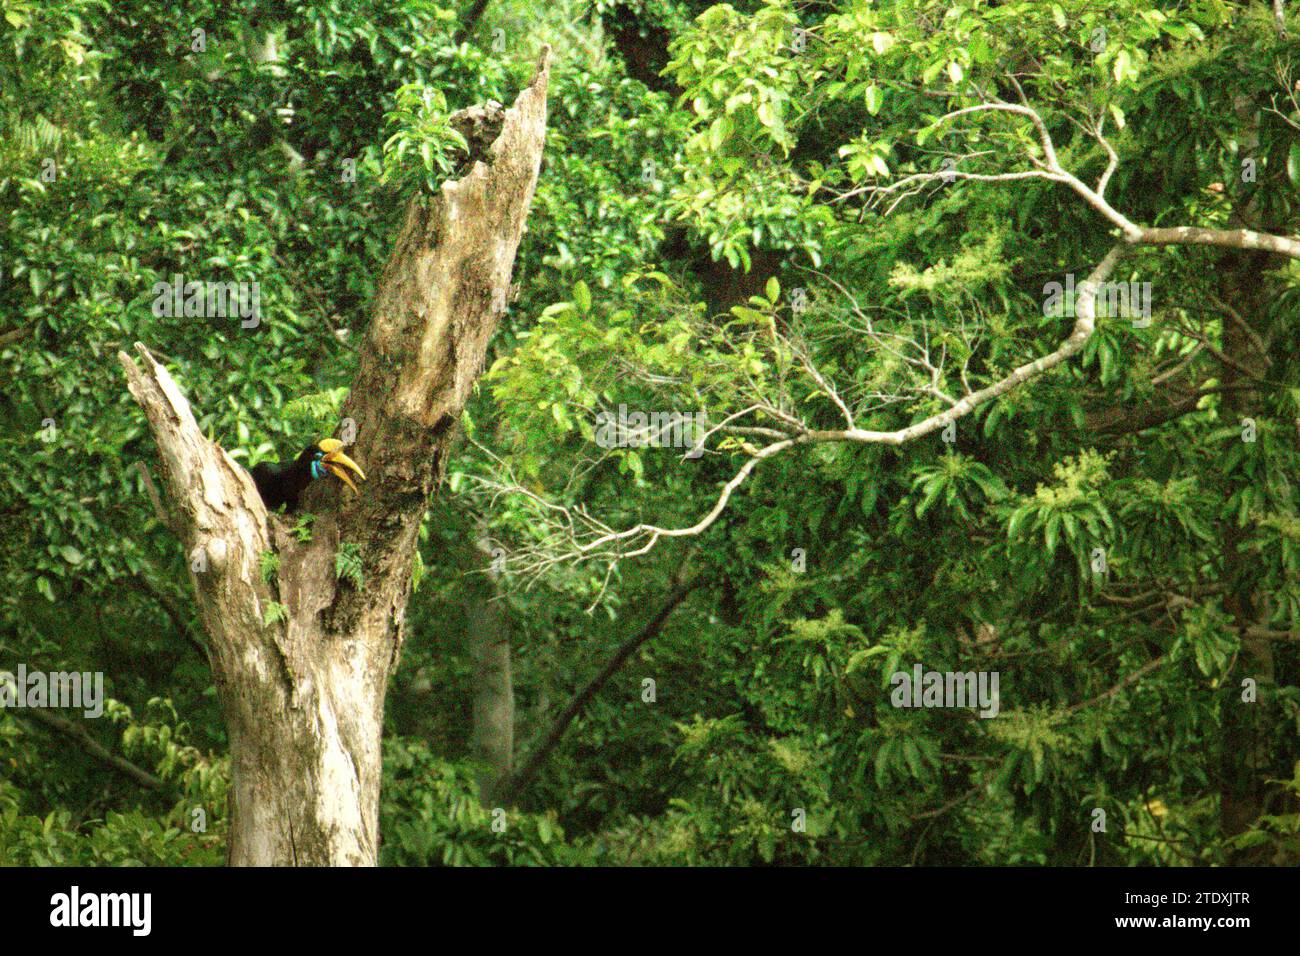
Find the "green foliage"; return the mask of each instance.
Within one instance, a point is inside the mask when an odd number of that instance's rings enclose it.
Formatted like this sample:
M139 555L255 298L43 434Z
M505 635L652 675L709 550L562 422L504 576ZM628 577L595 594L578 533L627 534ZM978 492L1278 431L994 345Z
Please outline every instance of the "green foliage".
M440 181L450 175L456 167L453 157L455 150L468 150L469 146L463 135L451 125L446 98L441 92L418 83L401 86L396 92L395 106L388 119L392 132L383 145L385 163L384 176L385 182L420 182L429 193L436 192Z
M413 593L418 591L419 587L427 572L422 556L418 548L417 548L413 557L411 580L411 589Z
M112 725L120 728L123 753L152 770L163 781L165 798L176 802L160 812L137 806L124 811L110 810L87 818L60 807L39 815L26 808L32 795L8 779L0 780L0 866L218 866L224 864L226 827L225 807L229 788L229 758L204 753L190 743L191 727L180 720L171 702L157 697L147 702L148 717L139 720L126 705L110 698L104 707ZM0 715L0 752L13 719Z
M1031 534L1041 533L1048 557L1054 555L1059 541L1064 542L1081 562L1089 546L1105 541L1103 528L1114 530L1114 525L1108 509L1101 499L1101 489L1108 479L1106 459L1088 449L1075 458L1053 465L1053 474L1059 484L1039 484L1033 497L1011 513L1007 522L1007 535L1012 538L1026 531Z
M277 575L280 565L279 555L272 551L263 551L259 557L259 570L262 581L269 584Z
M589 854L569 844L553 813L535 814L482 806L471 768L433 756L424 742L393 736L385 741L384 765L380 825L387 835L381 851L381 866L572 865L588 862Z
M299 543L306 543L312 539L312 526L317 517L309 513L302 513L291 530L291 533Z
M332 434L342 404L350 391L346 386L310 394L298 396L286 402L281 412L283 420L292 427L293 433L304 435L325 435Z
M485 570L482 541L540 550L554 543L556 504L580 527L691 527L754 452L793 417L812 431L844 429L843 399L861 430L900 430L1058 348L1073 319L1044 307L1045 284L1085 276L1115 241L1107 222L1059 181L903 182L947 167L980 177L1032 171L1044 158L1038 128L1020 112L966 111L990 96L1035 104L1065 166L1094 188L1112 160L1088 127L1102 126L1118 163L1104 196L1135 223L1300 232L1295 90L1300 23L1279 39L1266 4L903 0L705 2L665 0L490 4L469 40L455 43L461 5L403 1L204 8L210 48L189 51L174 9L146 0L6 1L0 26L0 353L7 385L0 407L0 663L105 673L111 719L85 724L97 741L165 783L148 790L15 711L0 711L0 864L219 865L225 853L229 746L208 661L196 650L189 559L153 510L137 462L162 481L146 422L124 388L115 351L138 339L164 358L207 434L248 467L335 430L404 200L456 176L467 145L449 116L487 98L510 103L544 40L555 46L545 157L507 308L447 467L449 481L420 530L401 662L386 706L380 852L386 865L1209 865L1296 862L1300 597L1297 420L1300 415L1300 266L1211 247L1131 248L1114 279L1153 285L1150 325L1104 313L1081 355L958 419L955 430L896 447L803 440L758 464L703 536L666 539L636 559L558 563L529 584ZM473 639L495 613L509 638L519 756L654 610L684 568L702 584L591 701L503 821L482 805L472 713L481 682ZM890 676L914 667L1001 673L998 718L890 706ZM598 445L599 416L621 406L728 421L698 461L676 448ZM259 282L262 322L154 314L154 285L186 279ZM1243 833L1223 826L1236 776L1268 797ZM335 578L362 589L369 543L342 543ZM302 514L290 532L299 543L330 524ZM1241 702L1241 678L1266 673L1257 704ZM250 54L270 35L281 55L263 63ZM289 609L269 602L264 623L282 625ZM1099 807L1113 823L1104 835L1088 826ZM264 554L258 572L272 583L279 559Z
M1240 850L1267 848L1270 852L1267 861L1284 866L1300 852L1300 813L1283 813L1279 814L1263 814L1251 828L1229 840L1228 845ZM1297 762L1292 779L1272 782L1282 784L1286 791L1294 797L1300 797L1300 762Z
M364 567L360 545L343 541L335 554L335 572L337 580L347 580L356 588L360 589L364 582Z
M220 866L225 860L217 837L196 838L177 827L167 825L137 809L126 813L108 811L102 819L77 826L68 810L53 811L44 818L19 816L9 784L0 782L0 865L51 866Z
M982 463L968 459L956 452L945 456L938 465L920 469L912 485L919 490L921 496L914 509L919 518L940 500L944 507L953 509L962 519L970 520L976 503L980 501L997 502L1007 497L1009 493L1004 484Z

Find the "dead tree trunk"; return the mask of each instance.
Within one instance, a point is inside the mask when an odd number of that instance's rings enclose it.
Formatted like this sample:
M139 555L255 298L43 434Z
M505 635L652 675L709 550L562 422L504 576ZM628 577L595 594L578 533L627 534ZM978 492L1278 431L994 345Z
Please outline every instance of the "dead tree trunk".
M455 118L472 147L464 177L444 183L438 195L413 198L379 283L367 342L343 413L357 425L351 453L370 477L359 497L339 495L336 488L312 487L304 497L304 510L316 515L310 542L299 543L289 532L294 520L267 513L248 473L201 433L179 388L143 345L137 344L141 365L119 352L131 392L145 411L157 444L173 529L185 545L229 737L232 762L229 861L232 865L372 865L377 861L381 731L385 691L400 654L417 532L431 494L440 483L454 430L508 297L511 271L540 168L545 131L549 55L545 49L533 79L508 110L494 103L464 111ZM361 583L336 574L336 557L344 547L361 562ZM278 572L264 581L262 555L270 551L279 557Z

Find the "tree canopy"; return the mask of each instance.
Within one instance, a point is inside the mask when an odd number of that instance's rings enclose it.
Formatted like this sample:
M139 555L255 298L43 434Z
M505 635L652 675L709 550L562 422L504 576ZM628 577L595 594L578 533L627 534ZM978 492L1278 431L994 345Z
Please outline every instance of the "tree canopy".
M403 645L384 711L381 864L1294 865L1300 858L1300 22L1296 5L1255 0L757 0L718 5L692 0L202 2L0 0L0 358L8 384L0 395L0 672L103 674L104 715L10 706L0 709L0 864L219 864L226 858L231 757L190 574L157 488L157 446L115 355L142 341L184 391L200 429L247 469L347 428L349 393L405 204L459 179L500 129L461 121L469 107L515 101L547 43L553 50L543 164L501 319L420 531ZM996 674L993 708L898 705L898 674ZM342 545L334 573L364 590L372 557ZM315 519L309 511L286 519L307 539ZM211 288L240 292L214 311ZM364 431L348 454L368 464Z

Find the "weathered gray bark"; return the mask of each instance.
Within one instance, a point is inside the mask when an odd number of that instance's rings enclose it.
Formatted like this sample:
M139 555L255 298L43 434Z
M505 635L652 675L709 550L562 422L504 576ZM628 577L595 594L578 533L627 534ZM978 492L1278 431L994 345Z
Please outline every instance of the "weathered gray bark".
M471 139L471 167L461 179L444 183L438 195L413 199L378 287L371 326L344 414L357 424L353 455L370 478L357 498L319 482L304 495L304 509L316 515L310 542L299 543L289 532L294 520L267 514L249 474L200 432L181 390L143 345L137 344L141 365L119 352L131 391L146 412L158 449L173 528L185 545L230 741L232 768L229 861L232 865L373 865L377 860L381 730L386 686L400 654L417 532L431 495L441 480L456 420L467 399L507 300L511 270L539 173L546 123L549 48L544 50L534 78L509 110L494 104L461 113L457 119ZM335 557L345 543L359 555L365 576L360 587L335 575ZM269 550L279 555L279 570L270 582L260 576L261 555Z
M509 624L498 590L498 575L489 563L482 587L467 589L465 604L468 638L473 667L472 725L470 740L471 755L484 767L478 778L481 800L485 806L496 806L500 796L500 788L512 774L514 743L514 705Z

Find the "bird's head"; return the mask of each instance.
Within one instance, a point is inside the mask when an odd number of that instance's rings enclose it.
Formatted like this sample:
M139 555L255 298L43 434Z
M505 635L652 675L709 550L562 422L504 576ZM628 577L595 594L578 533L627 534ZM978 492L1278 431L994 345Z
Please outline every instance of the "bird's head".
M354 493L359 491L349 474L349 470L362 480L367 478L360 466L342 451L343 443L337 439L326 438L304 450L300 458L306 458L310 463L310 472L313 479L325 478L327 474L336 477L350 487Z

